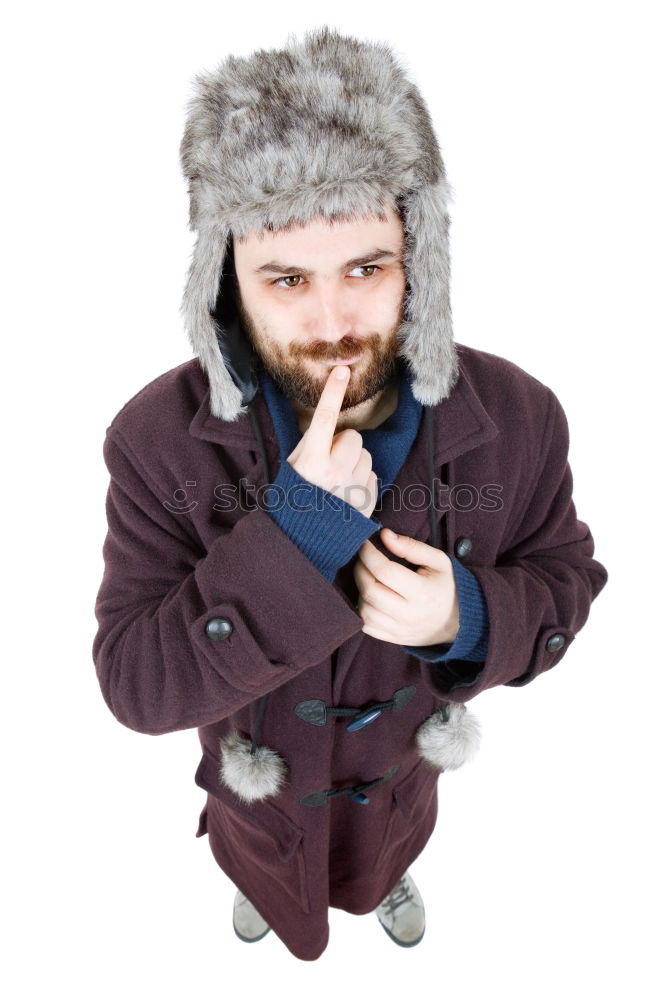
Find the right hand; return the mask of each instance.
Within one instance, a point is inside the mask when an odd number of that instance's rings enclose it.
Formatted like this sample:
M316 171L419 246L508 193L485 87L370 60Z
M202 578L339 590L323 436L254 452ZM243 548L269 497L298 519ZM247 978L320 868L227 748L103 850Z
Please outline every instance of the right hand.
M372 469L372 456L363 446L363 439L359 431L349 427L334 435L349 378L350 370L348 366L336 365L330 372L308 428L287 460L302 478L336 495L370 518L375 508L377 500L377 475ZM335 372L343 369L345 377L338 381Z

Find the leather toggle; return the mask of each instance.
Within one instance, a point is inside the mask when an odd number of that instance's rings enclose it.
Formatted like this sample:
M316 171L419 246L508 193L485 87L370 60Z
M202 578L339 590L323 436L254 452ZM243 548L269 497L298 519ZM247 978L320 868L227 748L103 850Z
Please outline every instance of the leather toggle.
M412 685L397 690L391 700L375 704L367 708L359 708L336 706L327 706L323 701L316 699L301 701L294 708L295 714L304 721L316 726L325 726L328 716L352 717L353 721L347 725L348 731L353 732L363 728L373 722L384 710L400 711L405 708L416 692L416 687Z
M299 702L294 709L295 713L303 720L315 726L325 726L327 719L327 707L323 701L316 699Z
M301 804L312 807L322 806L332 797L343 795L350 797L355 803L366 805L371 801L364 793L368 790L392 779L400 769L400 765L395 765L383 776L372 781L338 789L321 790L307 795L300 800Z

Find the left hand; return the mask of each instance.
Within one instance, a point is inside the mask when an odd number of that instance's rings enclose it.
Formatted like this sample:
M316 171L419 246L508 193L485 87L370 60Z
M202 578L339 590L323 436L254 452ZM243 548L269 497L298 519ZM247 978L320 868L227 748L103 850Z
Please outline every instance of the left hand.
M353 572L359 593L358 613L364 621L363 632L380 640L408 646L430 645L455 641L459 626L459 611L457 593L451 560L445 552L417 539L402 535L391 536L388 529L381 529L381 539L386 549L420 567L414 571L386 557L367 539L360 548Z

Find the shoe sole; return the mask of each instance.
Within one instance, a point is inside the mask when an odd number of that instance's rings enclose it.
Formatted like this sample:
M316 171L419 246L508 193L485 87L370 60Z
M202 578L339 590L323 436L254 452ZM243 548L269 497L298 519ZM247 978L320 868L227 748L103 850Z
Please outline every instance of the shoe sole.
M239 932L234 924L233 926L234 932L239 939L245 943L253 943L257 942L261 940L270 932L271 928L269 927L260 935L256 937L250 938L243 935Z
M378 921L381 927L394 943L401 947L410 948L419 944L423 939L425 932L425 927L419 937L413 941L409 942L402 941L393 934L382 922L378 916Z

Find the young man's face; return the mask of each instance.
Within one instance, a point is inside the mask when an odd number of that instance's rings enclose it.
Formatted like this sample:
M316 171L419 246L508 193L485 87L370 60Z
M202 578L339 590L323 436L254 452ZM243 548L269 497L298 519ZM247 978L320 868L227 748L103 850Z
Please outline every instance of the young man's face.
M306 407L315 408L332 365L341 361L349 364L351 373L342 409L358 405L385 388L395 371L398 329L402 321L406 281L402 263L404 233L400 217L393 207L386 204L386 219L369 218L332 224L318 219L290 232L264 232L241 241L233 239L240 312L249 338L266 368L286 396Z

